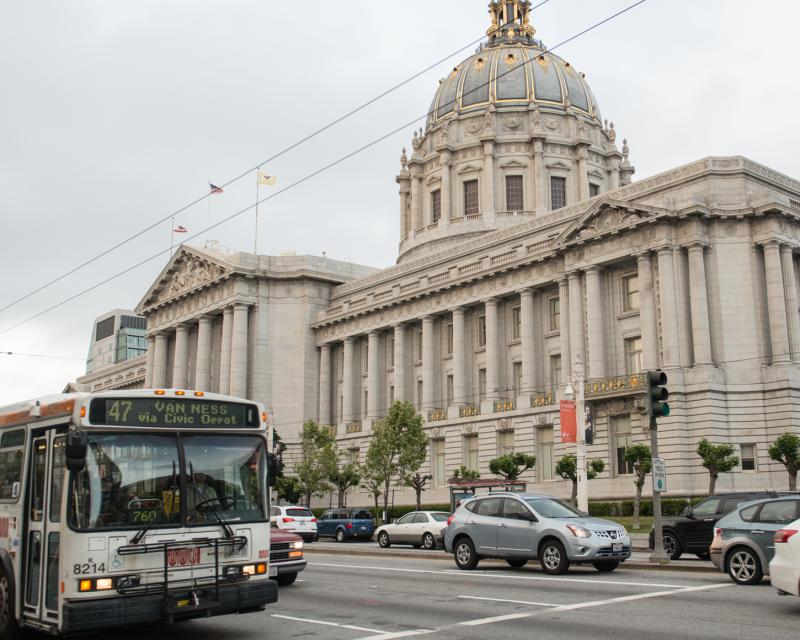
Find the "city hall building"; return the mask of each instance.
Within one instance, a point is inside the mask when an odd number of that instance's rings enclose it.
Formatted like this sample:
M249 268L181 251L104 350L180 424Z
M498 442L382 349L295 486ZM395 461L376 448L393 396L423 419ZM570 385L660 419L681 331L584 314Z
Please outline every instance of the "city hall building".
M672 416L659 421L659 445L667 462L669 495L702 494L709 480L695 452L699 439L733 444L741 466L718 481L718 490L787 488L786 471L768 457L769 442L800 425L800 313L798 309L798 253L800 249L800 182L742 157L709 157L636 182L627 142L604 119L582 72L541 46L529 21L529 1L490 3L491 24L485 44L439 82L425 128L416 132L400 159L397 264L383 271L313 256L257 256L181 247L136 308L147 320L146 386L185 387L244 396L265 403L292 456L303 421L311 418L334 429L339 446L354 460L363 461L373 428L394 400L410 400L421 412L431 444L422 471L434 476L426 502L446 501L448 479L462 464L490 478L489 460L515 450L537 456L536 468L524 476L529 488L568 496L571 486L553 474L557 460L576 446L560 443L559 402L577 363L583 368L595 431L588 457L604 459L607 469L589 486L592 499L630 497L635 487L623 451L636 442L649 442L641 372L661 367L668 374ZM410 503L412 492L399 489L394 502ZM356 492L350 503L370 503L367 495Z

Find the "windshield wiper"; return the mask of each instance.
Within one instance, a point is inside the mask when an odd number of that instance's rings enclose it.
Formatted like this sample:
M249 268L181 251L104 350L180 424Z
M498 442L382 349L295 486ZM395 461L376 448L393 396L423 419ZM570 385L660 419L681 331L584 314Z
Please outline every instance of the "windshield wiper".
M222 506L222 499L217 496L214 496L196 504L193 510L197 510L197 506L206 503L209 511L212 513L221 527L222 527L227 538L231 538L236 537L232 529L229 525L221 516L217 508L214 507L209 504L215 500ZM192 460L189 460L189 468L192 487L196 487L195 477Z
M140 540L142 540L151 527L160 516L164 514L164 502L163 498L160 502L160 506L154 518L151 520L142 528L136 533L132 539L132 544L138 544ZM177 481L176 464L174 460L172 462L172 469L173 481L171 487L173 498L172 497L174 507L174 495L177 485Z

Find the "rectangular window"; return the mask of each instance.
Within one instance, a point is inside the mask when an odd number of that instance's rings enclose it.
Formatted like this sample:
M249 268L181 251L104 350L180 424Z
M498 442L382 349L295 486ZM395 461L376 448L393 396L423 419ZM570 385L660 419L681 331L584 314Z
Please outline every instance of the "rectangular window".
M551 209L556 210L566 206L566 178L562 177L551 176L550 180L551 190Z
M551 391L554 393L562 382L562 360L561 355L553 355L550 359L550 369Z
M360 448L351 448L349 451L349 463L357 466L360 462Z
M486 398L486 369L478 369L478 384L479 398L479 402L483 402Z
M512 365L513 386L513 390L519 393L522 388L522 362L514 362Z
M537 427L537 462L536 466L539 482L554 480L554 462L553 449L554 445L553 426Z
M741 460L741 466L743 471L756 471L756 444L740 444Z
M343 421L343 396L339 396L339 422L342 423Z
M451 321L446 323L445 328L445 355L452 355L453 353L454 335L453 322Z
M53 446L51 479L50 484L50 495L49 516L50 522L60 522L61 509L65 472L65 446L66 436L55 438Z
M623 312L639 311L640 306L638 276L637 274L622 277Z
M394 402L395 398L395 388L392 384L389 388L389 403L391 406Z
M506 207L508 211L520 211L524 210L523 176L517 175L512 176L506 176Z
M468 469L478 471L478 438L477 434L464 435L463 442L464 452L463 459L463 463Z
M340 349L337 354L337 359L338 379L340 382L343 380L344 364L344 356L343 349Z
M369 370L369 349L368 342L364 340L362 351L362 369L365 375Z
M446 384L447 406L453 405L454 401L454 376L451 374L446 376Z
M423 381L418 379L417 384L417 408L420 409L423 403Z
M364 417L365 418L366 418L368 411L368 402L369 398L367 389L364 392L364 405L362 408L362 413Z
M632 444L630 416L610 417L610 429L612 437L613 458L616 465L616 475L630 475L634 473L633 465L625 460L625 452Z
M624 342L624 347L626 363L626 373L629 375L643 371L642 354L642 344L641 337L627 338Z
M20 493L23 452L22 446L25 440L25 434L24 430L4 432L2 439L2 451L0 451L0 500L18 500Z
M421 327L415 333L415 361L418 363L422 362L423 356L423 332Z
M517 306L512 308L511 315L511 333L512 341L519 341L521 338L521 307Z
M497 450L498 456L500 456L514 453L514 430L497 431Z
M471 180L463 182L464 192L464 215L466 216L479 214L480 210L479 205L478 180Z
M441 190L436 190L431 193L432 223L437 223L441 217Z
M555 332L560 331L560 297L553 297L548 299L548 327L550 332Z
M432 466L433 486L438 487L445 486L446 482L445 459L445 439L436 439L431 441L432 449Z
M477 348L484 348L486 345L486 320L485 315L480 315L477 319Z
M590 183L589 186L589 194L590 198L592 198L598 196L600 192L600 187L598 184Z
M387 341L387 361L389 364L389 369L393 369L395 365L395 361L394 346L395 342L394 340L394 336L390 336Z

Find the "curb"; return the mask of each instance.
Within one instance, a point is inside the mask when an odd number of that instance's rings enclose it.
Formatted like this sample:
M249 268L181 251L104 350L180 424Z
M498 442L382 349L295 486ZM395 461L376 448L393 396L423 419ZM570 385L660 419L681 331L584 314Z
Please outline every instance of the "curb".
M448 560L452 557L445 552L439 551L423 553L410 551L388 552L383 551L378 552L361 549L334 549L324 548L310 549L306 548L305 553L307 557L315 554L326 555L345 555L380 558L382 557L416 559L428 560L432 559L441 560ZM713 566L698 566L669 564L663 565L653 564L639 560L627 560L622 566L626 568L641 569L657 571L689 572L696 573L721 573ZM485 559L489 562L501 562L494 559Z

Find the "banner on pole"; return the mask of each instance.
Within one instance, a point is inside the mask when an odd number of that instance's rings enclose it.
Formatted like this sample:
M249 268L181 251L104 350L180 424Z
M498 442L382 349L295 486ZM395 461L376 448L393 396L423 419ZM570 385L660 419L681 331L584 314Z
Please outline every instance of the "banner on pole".
M576 406L574 401L566 400L560 400L560 407L561 443L577 443L577 429Z

